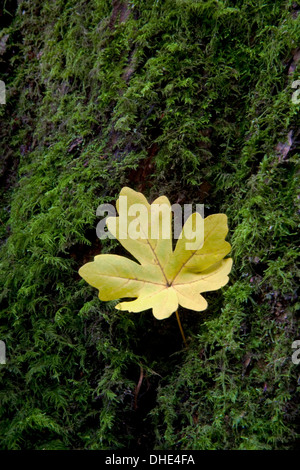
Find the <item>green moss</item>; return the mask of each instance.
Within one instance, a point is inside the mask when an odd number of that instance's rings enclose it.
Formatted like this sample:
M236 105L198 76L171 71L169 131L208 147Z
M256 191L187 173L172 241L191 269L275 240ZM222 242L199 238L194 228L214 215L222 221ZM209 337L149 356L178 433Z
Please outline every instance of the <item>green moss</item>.
M21 1L11 23L7 22L0 33L0 39L9 34L0 62L7 89L7 104L0 107L2 143L0 225L1 249L1 314L0 339L7 343L7 365L1 365L0 425L1 449L119 449L294 449L299 431L297 366L291 362L292 342L300 336L297 320L297 240L298 214L297 189L299 181L297 145L300 106L291 102L291 83L299 76L299 66L293 59L299 36L298 8L290 1L137 0L126 2L58 0L41 2ZM143 191L150 199L165 193L173 203L205 202L205 214L220 212L228 214L234 264L230 284L217 293L206 295L210 308L201 314L181 311L181 318L190 343L188 351L183 350L175 318L158 323L149 312L135 315L115 312L114 303L101 303L96 294L77 274L78 268L100 251L124 253L115 241L99 241L96 236L96 209L101 203L114 201L124 184ZM281 152L291 130L293 143L286 157ZM143 380L138 396L135 389L142 370Z

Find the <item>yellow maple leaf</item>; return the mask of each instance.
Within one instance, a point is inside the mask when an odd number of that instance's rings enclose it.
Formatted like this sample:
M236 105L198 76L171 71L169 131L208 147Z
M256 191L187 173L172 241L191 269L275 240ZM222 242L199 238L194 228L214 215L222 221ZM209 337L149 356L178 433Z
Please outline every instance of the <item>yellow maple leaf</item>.
M204 311L207 307L207 303L201 293L216 290L228 283L228 275L232 266L232 258L222 259L231 251L231 246L225 239L228 231L226 214L212 214L203 220L197 212L193 213L185 223L174 250L172 244L171 206L169 200L164 196L159 197L150 205L142 194L125 186L121 192L116 206L120 217L109 217L106 222L108 229L135 258L139 263L119 255L103 254L94 257L94 261L83 265L79 270L79 274L91 285L99 290L99 298L104 301L114 300L126 297L135 299L119 303L115 308L132 312L138 312L152 308L153 314L157 319L164 319L176 312L179 306L196 311ZM195 236L194 249L189 249L195 227L202 219L203 237ZM123 197L126 197L126 210L122 207ZM136 207L141 208L137 217ZM152 217L153 213L159 216Z

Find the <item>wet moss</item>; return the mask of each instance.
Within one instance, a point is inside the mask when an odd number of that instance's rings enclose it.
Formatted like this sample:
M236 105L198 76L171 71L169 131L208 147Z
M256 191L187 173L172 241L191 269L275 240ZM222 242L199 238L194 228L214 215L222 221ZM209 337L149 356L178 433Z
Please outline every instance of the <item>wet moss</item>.
M7 346L7 365L1 365L0 414L1 449L119 449L294 449L299 431L299 369L291 360L293 340L299 338L297 285L299 272L297 268L299 105L291 102L293 80L300 78L296 43L299 37L299 5L289 1L140 0L126 1L45 1L20 1L11 23L7 22L0 33L2 78L7 86L7 104L0 107L2 144L0 229L1 243L1 314L0 338ZM203 313L181 311L181 318L190 343L188 351L183 350L175 318L158 323L149 312L134 315L116 312L113 303L99 302L96 292L77 276L78 268L100 251L124 253L115 241L98 241L95 231L98 220L95 209L103 202L113 202L124 184L144 192L149 199L165 193L173 203L204 202L206 215L222 211L228 215L234 267L229 284L216 294L206 294L210 307ZM136 387L142 372L143 382L138 394Z

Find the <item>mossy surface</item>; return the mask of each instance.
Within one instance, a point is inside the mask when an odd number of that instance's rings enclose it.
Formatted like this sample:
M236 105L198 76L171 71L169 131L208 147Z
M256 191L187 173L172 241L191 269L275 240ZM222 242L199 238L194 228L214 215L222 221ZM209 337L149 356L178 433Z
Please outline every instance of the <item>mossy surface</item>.
M0 35L0 79L6 82L7 104L0 106L1 130L0 192L1 284L0 339L6 342L7 363L0 366L0 449L295 449L299 440L299 365L292 364L292 342L300 338L297 313L299 204L296 193L299 186L299 104L292 103L292 82L299 78L300 7L295 2L279 0L113 0L44 0L6 2ZM204 312L179 311L190 346L184 350L175 317L159 322L148 311L140 314L120 313L114 309L115 302L103 303L78 274L79 267L99 253L127 254L115 241L96 238L96 209L103 202L114 202L121 188L126 185L143 192L150 200L165 193L172 203L205 203L205 215L220 212L227 213L234 265L229 284L217 292L204 294L210 307Z

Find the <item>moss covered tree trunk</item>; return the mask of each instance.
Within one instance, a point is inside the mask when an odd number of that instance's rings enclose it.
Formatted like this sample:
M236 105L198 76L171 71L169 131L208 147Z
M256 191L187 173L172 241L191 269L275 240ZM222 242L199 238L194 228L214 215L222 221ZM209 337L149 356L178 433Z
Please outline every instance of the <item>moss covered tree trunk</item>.
M294 449L299 441L299 365L292 345L300 336L297 318L299 272L297 268L298 185L299 105L292 84L300 78L299 53L300 21L299 4L284 0L113 0L46 0L8 1L2 10L0 40L0 79L6 84L6 104L0 104L1 128L0 181L1 290L0 339L6 346L6 364L0 364L0 449ZM80 279L77 269L99 252L125 254L115 242L96 238L96 209L102 203L114 201L124 185L143 192L151 200L165 193L172 203L205 203L205 215L220 212L227 213L234 265L229 284L220 291L204 294L210 306L204 313L181 311L181 318L190 348L184 349L175 316L159 323L149 311L136 315L114 310L116 302L102 303L97 297L97 291Z

